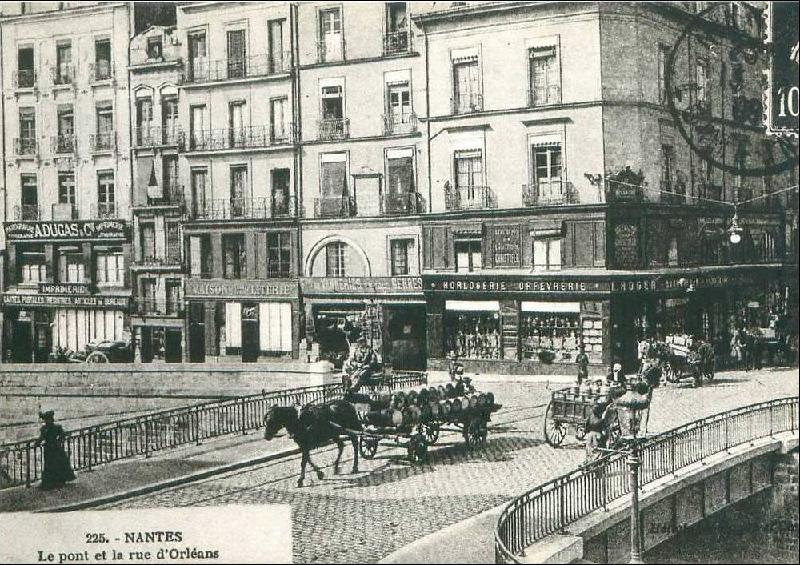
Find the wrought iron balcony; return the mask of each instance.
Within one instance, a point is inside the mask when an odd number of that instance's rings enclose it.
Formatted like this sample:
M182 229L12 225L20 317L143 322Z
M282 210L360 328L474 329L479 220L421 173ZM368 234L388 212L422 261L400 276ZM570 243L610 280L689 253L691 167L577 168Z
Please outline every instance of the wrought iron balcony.
M579 203L579 195L577 191L570 182L563 180L554 180L552 181L540 181L532 185L524 184L522 186L523 202L525 206L541 206L564 205L575 204Z
M272 145L280 145L294 142L295 136L295 129L294 124L289 124L287 128L277 131L267 126L248 126L240 128L232 128L194 131L185 137L179 134L179 146L182 150L195 151L210 151L236 149L245 149L265 147Z
M344 60L344 47L345 43L343 34L340 34L338 40L336 39L317 41L317 62L322 63L342 61Z
M386 215L414 215L426 213L426 203L424 198L417 192L409 193L388 193L384 194L383 207L383 213Z
M341 118L339 119L323 119L318 121L318 140L333 140L350 138L350 122L349 118Z
M15 89L35 88L37 81L37 76L35 71L31 69L21 69L13 72L13 81Z
M291 72L291 51L285 51L278 54L263 54L240 58L215 60L197 59L187 62L183 82L188 83L198 83L271 76Z
M97 203L92 205L91 212L92 218L100 219L109 218L118 218L118 213L116 203L112 202L107 202L105 203Z
M103 132L90 135L90 147L93 152L107 152L116 150L116 136L115 132Z
M62 65L51 67L51 74L54 85L72 85L75 81L75 68L71 65Z
M38 205L26 205L24 204L15 206L14 211L14 218L18 221L38 221L44 219L41 213L41 211Z
M25 137L14 138L14 145L15 155L20 156L35 156L38 152L38 144L35 138Z
M319 218L347 218L354 217L357 211L354 198L349 196L343 196L339 197L322 197L314 199L314 217Z
M183 185L171 184L163 187L161 194L147 194L145 206L160 207L171 206L183 208L185 204L184 189Z
M258 219L270 219L284 217L293 217L295 213L294 198L281 200L265 197L243 198L215 199L207 201L203 204L193 204L191 211L191 219L202 220Z
M412 112L407 114L393 113L383 115L384 131L384 135L393 135L414 133L418 131L418 119L416 114Z
M112 77L112 71L111 60L106 61L101 61L94 63L90 63L88 68L89 72L90 81L96 82L97 81L101 81L110 80Z
M483 111L483 96L481 93L473 92L468 92L466 93L462 93L451 98L451 114L468 114Z
M134 128L134 142L136 147L149 147L167 145L177 145L180 137L180 129L176 126L146 126Z
M445 208L449 211L497 208L497 202L495 196L489 186L464 186L462 187L451 187L445 190Z
M77 154L77 142L75 134L62 134L60 135L52 136L51 139L52 150L54 154Z
M168 247L166 255L162 257L151 254L143 256L134 262L134 267L142 267L146 268L151 267L178 267L182 265L182 260L179 245L175 250Z
M398 30L396 31L386 32L383 39L383 49L384 55L391 55L405 53L411 51L412 37L408 30Z
M178 299L170 300L161 300L153 298L138 298L133 301L134 313L140 316L174 316L179 317L183 315L184 311L183 301Z
M561 103L561 89L560 85L551 85L543 89L532 89L528 90L528 106L533 107Z

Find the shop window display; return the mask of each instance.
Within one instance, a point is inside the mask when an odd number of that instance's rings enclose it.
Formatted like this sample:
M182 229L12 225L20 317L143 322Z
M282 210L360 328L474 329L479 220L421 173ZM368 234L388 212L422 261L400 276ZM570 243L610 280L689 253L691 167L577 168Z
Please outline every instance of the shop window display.
M502 359L500 316L496 311L495 312L466 313L450 314L445 324L449 332L446 341L448 351L455 351L459 357L470 359Z
M578 353L582 337L582 330L578 313L521 313L520 326L520 335L522 350L522 355L524 359L546 362L573 362Z

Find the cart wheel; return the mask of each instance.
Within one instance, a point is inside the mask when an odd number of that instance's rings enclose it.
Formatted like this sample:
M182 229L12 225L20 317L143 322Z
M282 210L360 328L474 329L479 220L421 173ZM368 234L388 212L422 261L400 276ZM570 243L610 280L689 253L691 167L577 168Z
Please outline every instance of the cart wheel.
M473 449L485 444L488 431L485 420L475 417L466 422L465 423L463 435L468 448Z
M583 424L579 424L576 426L575 435L575 439L578 441L583 441L585 438L586 432L585 428Z
M109 363L109 360L105 353L99 351L95 351L90 354L86 359L86 363Z
M359 452L361 456L368 460L373 458L376 454L379 442L378 438L366 437L361 437L359 440Z
M439 426L436 424L425 424L424 431L426 440L429 445L432 445L436 443L439 437Z
M551 401L548 405L545 416L544 425L544 432L547 443L553 447L558 447L563 441L566 435L566 426L561 422L556 421L553 416L553 402Z
M415 433L410 437L407 449L408 449L408 458L411 463L422 463L427 460L427 442L423 434Z

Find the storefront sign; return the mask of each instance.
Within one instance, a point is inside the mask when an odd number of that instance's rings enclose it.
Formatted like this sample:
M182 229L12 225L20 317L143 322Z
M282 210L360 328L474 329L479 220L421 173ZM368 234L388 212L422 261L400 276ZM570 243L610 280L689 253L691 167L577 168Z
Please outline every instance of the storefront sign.
M127 223L122 220L91 220L89 221L50 222L18 222L6 224L5 228L6 238L11 241L28 240L39 241L52 240L111 239L124 239L127 235Z
M618 224L614 226L614 251L615 265L619 268L639 267L639 247L638 226L634 224Z
M88 283L39 283L39 293L49 295L55 294L62 295L90 295L91 293Z
M111 296L76 296L54 295L28 294L5 294L2 301L6 305L60 307L71 307L75 308L88 307L113 308L127 308L129 304L129 297Z
M511 267L520 265L520 251L521 247L520 240L520 225L511 225L509 226L494 226L494 244L493 249L495 266Z
M187 298L193 297L214 298L252 298L297 297L297 283L293 281L252 281L212 279L204 280L188 279L186 283L186 289L185 293Z
M426 289L436 291L489 293L504 292L549 293L566 293L607 292L610 288L609 282L605 281L569 280L559 278L526 276L515 279L464 279L451 277L444 279L426 279Z
M323 278L319 277L301 279L302 290L304 294L385 294L418 293L422 292L423 288L421 277L342 277L338 278L330 277Z

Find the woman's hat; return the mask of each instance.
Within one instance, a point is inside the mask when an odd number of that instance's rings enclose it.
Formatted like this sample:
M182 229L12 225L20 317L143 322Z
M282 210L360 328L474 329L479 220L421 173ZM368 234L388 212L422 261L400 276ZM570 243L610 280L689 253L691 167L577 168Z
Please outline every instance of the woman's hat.
M619 363L614 363L613 366L613 370L616 371L621 371L622 369L621 364Z
M52 410L47 410L49 411L40 412L39 414L39 418L43 420L53 420L54 418L54 411Z

